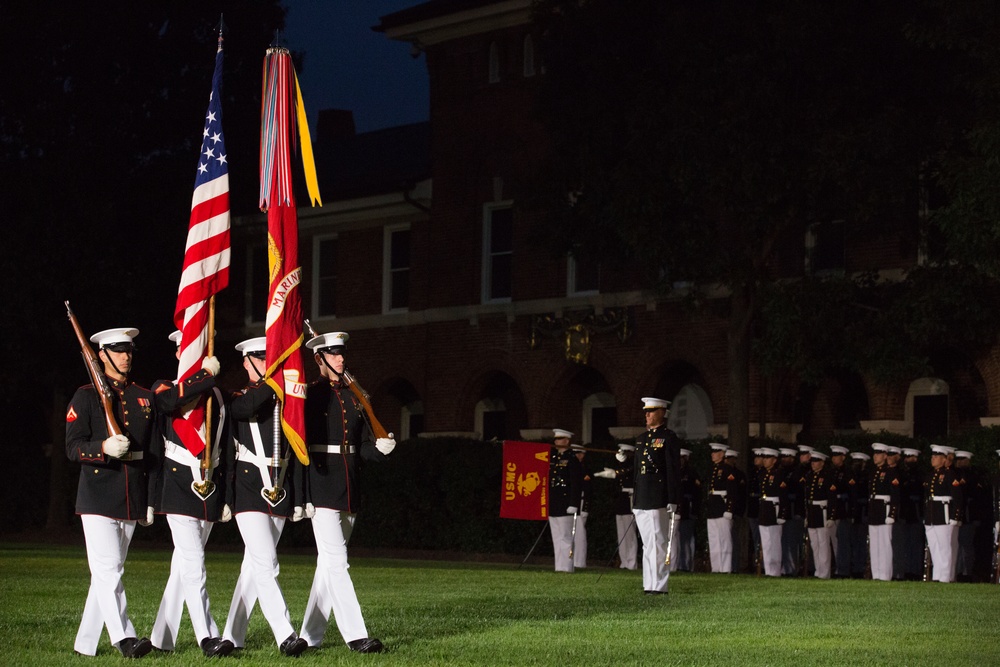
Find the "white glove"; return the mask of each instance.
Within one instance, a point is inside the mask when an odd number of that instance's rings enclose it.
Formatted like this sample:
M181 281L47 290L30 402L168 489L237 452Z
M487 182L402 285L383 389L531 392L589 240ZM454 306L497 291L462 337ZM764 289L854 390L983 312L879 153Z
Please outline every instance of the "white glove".
M785 524L786 520L781 518L776 519L777 525L781 525Z
M376 448L384 455L387 455L391 453L396 445L396 442L393 438L391 433L389 433L387 438L378 438L375 444Z
M577 514L578 512L578 508L574 506L568 506L566 512L567 510L567 514Z
M296 522L301 521L304 517L304 510L302 506L294 506L293 513L291 517L291 522Z
M1000 534L1000 521L999 521L995 523L994 530L994 534L995 536L999 534Z
M232 519L232 514L230 506L228 504L224 504L221 515L220 522L226 523Z
M955 520L954 519L949 521L949 525L954 526L962 526L961 521Z
M676 513L677 511L677 505L672 503L667 503L666 508L667 512L672 513Z
M203 359L202 368L207 371L213 376L217 376L220 370L220 363L216 356L208 356Z
M616 473L614 469L608 468L604 468L603 470L598 472L594 473L594 476L599 478L614 479L616 478Z
M153 524L154 518L154 508L148 505L145 520L138 520L138 524L141 526L147 527Z
M102 446L103 452L109 456L116 458L120 458L128 451L129 445L128 437L122 434L118 434L110 437L103 441Z
M890 525L894 524L895 520L893 519L895 518L889 517L885 519L885 523L886 525Z
M723 518L727 519L731 519L733 518L733 514L730 512L724 512L723 514Z
M307 502L305 506L304 514L305 512L305 517L310 519L314 517L316 511L315 507L311 502Z
M623 452L619 452L615 454L615 458L620 462L625 462L627 457L626 456Z
M826 528L830 528L834 526L834 521L831 519L827 519L825 522L825 526Z

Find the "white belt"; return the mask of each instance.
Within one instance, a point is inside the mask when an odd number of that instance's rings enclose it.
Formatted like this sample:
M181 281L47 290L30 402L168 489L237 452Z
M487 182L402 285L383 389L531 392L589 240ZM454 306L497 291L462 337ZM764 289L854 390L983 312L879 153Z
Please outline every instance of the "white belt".
M634 489L631 487L623 487L622 490L624 492L630 494L634 493Z
M272 466L273 461L272 457L257 455L240 443L237 443L237 449L236 460L241 461L249 462L253 463L256 467L266 469Z
M952 496L931 496L931 500L933 501L945 503L950 503L952 499Z
M340 454L342 450L342 445L309 445L308 449L311 452L333 454ZM349 445L347 448L347 453L353 454L357 451L354 445Z
M826 500L820 500L816 501L810 501L810 504L816 506L823 507L827 507L828 501Z
M780 498L772 496L763 496L762 499L766 501L770 502L774 504L779 504L780 502Z
M891 497L888 495L875 495L874 494L873 499L882 501L887 503L891 501Z
M710 493L713 495L721 496L723 497L727 496L728 491L724 490L721 491L713 490Z
M201 467L201 459L195 456L186 448L170 441L165 441L165 457L170 459L182 465L190 467L195 466ZM218 449L216 449L213 457L212 468L218 467L219 462Z
M129 451L119 458L119 460L128 462L131 461L138 461L143 459L144 455L144 451Z

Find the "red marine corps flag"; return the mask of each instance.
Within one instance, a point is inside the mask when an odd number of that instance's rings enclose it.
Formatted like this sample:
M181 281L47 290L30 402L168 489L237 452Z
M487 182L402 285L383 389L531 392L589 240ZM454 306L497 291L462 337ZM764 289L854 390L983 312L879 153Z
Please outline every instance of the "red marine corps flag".
M203 131L203 137L196 175L185 253L174 316L174 324L181 332L178 380L184 380L199 371L209 346L211 299L228 285L230 258L230 218L228 164L222 129L221 86L223 59L223 39L220 27L211 94ZM205 448L205 396L190 412L173 420L174 429L187 449L197 457Z
M548 482L551 445L544 443L531 442L503 441L503 461L500 518L531 520L548 520Z
M301 349L303 341L303 319L300 287L302 272L298 259L297 215L291 174L291 150L295 143L296 107L307 183L311 200L316 204L319 198L304 107L288 49L271 46L265 55L261 128L261 173L260 206L268 215L269 296L266 318L266 348L267 382L275 391L281 403L281 424L285 435L300 461L308 465L309 458L305 440L304 406L306 394L306 382Z

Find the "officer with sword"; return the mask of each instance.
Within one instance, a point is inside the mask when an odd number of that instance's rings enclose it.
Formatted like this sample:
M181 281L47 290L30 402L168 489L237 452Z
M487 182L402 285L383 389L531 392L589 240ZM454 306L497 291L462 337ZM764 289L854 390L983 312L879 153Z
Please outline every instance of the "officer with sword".
M644 592L649 595L668 593L668 582L670 570L670 549L677 522L676 510L680 497L680 442L676 434L665 426L670 402L654 397L643 397L642 401L647 431L636 441L633 513L643 545L642 571Z
M562 429L553 429L554 441L554 450L550 457L549 480L549 513L548 522L552 536L555 565L555 571L574 573L573 553L577 527L582 503L583 469L582 464L570 449L570 443L573 433Z

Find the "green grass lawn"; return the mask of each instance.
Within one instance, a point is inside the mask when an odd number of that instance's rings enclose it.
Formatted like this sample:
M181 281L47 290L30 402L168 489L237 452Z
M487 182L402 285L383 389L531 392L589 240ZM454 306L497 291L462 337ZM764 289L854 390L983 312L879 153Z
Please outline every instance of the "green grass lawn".
M669 596L643 596L640 573L598 567L568 575L533 566L353 558L351 571L370 633L386 643L387 653L367 656L350 653L334 626L328 631L323 649L307 651L295 664L474 665L888 665L979 666L1000 665L1000 585L835 580L767 579L744 575L679 574L672 578ZM0 665L37 666L122 664L123 660L104 636L97 658L79 657L71 651L90 580L83 548L0 544ZM170 552L134 549L127 561L125 583L131 616L140 634L148 635L167 576ZM281 554L281 582L295 627L299 627L313 573L313 556ZM242 554L211 552L208 561L209 589L217 622L222 628ZM258 608L253 614L246 649L225 660L242 665L270 665L284 661ZM143 658L147 664L186 665L205 663L185 617L177 652Z

